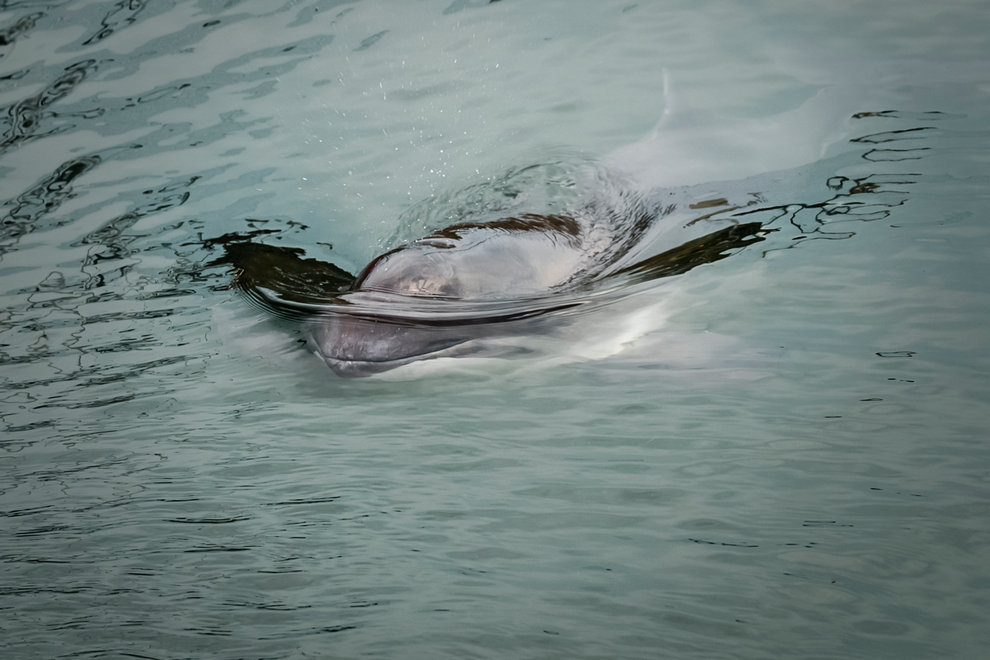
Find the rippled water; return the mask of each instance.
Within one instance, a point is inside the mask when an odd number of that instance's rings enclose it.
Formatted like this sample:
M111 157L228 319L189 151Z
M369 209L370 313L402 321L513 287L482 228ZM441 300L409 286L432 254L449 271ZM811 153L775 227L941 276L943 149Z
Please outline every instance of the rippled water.
M990 642L988 388L988 192L990 21L980 2L646 3L445 0L417 2L110 2L9 0L0 4L0 643L3 657L897 658L980 657ZM560 173L575 163L595 163L641 199L668 200L671 208L628 256L632 263L682 242L703 222L760 222L765 240L727 251L724 258L626 287L611 303L524 329L491 356L426 360L368 379L338 379L304 346L297 323L271 317L229 287L222 237L294 249L355 274L374 256L495 203L517 213L552 211L589 192Z

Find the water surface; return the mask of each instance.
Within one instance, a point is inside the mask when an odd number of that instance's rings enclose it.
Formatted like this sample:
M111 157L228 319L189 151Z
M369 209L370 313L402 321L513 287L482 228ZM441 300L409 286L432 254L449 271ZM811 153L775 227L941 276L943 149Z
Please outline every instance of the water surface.
M990 642L988 392L988 181L988 16L979 2L695 3L538 2L64 2L23 0L0 3L0 515L0 644L4 657L877 658L978 657ZM759 200L751 217L774 228L765 241L679 275L644 284L607 309L519 340L513 358L431 361L361 381L338 379L300 344L294 326L271 319L235 292L210 240L231 233L296 248L355 272L381 251L435 229L520 168L581 160L620 172L636 194L673 195L682 210L707 199ZM518 200L551 206L560 190L548 175L519 187Z

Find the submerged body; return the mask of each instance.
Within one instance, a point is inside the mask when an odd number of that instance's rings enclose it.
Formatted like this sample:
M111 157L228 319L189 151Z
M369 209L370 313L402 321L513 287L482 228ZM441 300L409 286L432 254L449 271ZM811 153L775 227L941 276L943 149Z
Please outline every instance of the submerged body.
M483 222L455 224L386 252L372 260L356 278L328 263L302 258L299 250L249 243L227 245L228 261L238 268L237 284L275 314L303 319L308 342L338 376L363 376L386 371L417 360L470 352L469 342L486 337L535 330L535 325L546 317L594 301L596 294L619 280L630 283L678 273L725 256L727 250L759 240L759 223L732 224L632 264L622 262L662 211L649 214L640 207L618 219L613 212L589 206L573 214L524 214Z

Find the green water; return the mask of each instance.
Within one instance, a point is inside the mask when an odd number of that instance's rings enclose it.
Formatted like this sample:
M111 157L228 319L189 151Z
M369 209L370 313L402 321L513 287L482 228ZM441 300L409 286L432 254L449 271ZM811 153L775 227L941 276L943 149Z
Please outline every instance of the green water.
M0 492L0 653L5 658L978 658L990 643L990 495L988 318L990 147L990 18L981 3L585 2L204 2L9 2L0 4ZM634 186L675 189L700 200L760 193L781 214L767 240L723 260L642 288L620 303L546 335L518 339L532 357L428 361L370 379L339 379L301 346L291 324L272 321L233 291L205 239L265 227L276 244L303 248L353 271L417 227L417 213L511 168L547 162L565 152L628 170ZM836 199L837 177L879 185Z

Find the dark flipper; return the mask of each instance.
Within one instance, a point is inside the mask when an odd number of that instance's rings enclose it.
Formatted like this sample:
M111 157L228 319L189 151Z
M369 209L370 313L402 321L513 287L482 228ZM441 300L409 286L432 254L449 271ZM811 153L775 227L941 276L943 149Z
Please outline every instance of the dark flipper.
M764 231L762 223L752 222L730 226L690 241L679 246L648 258L613 273L614 276L626 276L633 282L644 282L649 280L681 274L701 265L719 260L729 256L729 250L740 248L765 239L759 232Z
M317 312L315 306L324 305L332 301L336 295L351 288L355 280L353 275L331 263L303 257L303 249L282 247L250 242L231 242L223 245L226 254L216 262L228 264L234 268L233 286L242 290L263 307L281 317L296 318Z

